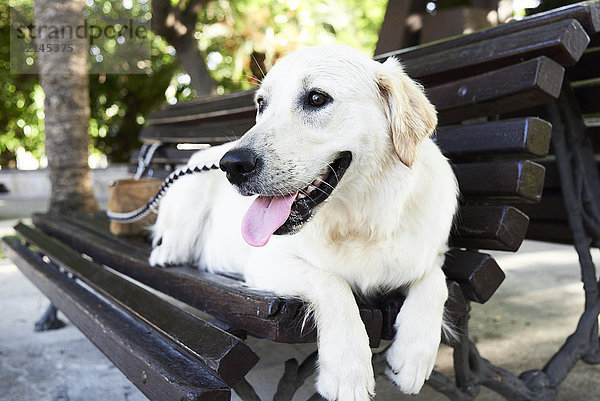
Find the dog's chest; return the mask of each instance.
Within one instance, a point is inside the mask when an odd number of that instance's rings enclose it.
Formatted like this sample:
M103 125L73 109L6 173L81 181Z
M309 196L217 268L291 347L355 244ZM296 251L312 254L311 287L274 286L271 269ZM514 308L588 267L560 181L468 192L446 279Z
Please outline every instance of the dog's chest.
M366 293L383 288L397 288L413 281L423 274L423 265L418 254L411 252L410 246L389 240L373 240L367 241L347 238L333 242L325 242L322 238L305 249L297 249L299 253L305 256L313 266L329 271L344 278L352 287Z

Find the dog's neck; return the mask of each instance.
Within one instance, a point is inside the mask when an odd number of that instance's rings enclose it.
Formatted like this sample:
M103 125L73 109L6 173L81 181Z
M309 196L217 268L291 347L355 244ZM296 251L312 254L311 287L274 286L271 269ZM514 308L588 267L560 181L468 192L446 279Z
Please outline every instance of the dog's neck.
M364 244L369 242L390 240L395 237L395 232L402 227L401 221L403 216L397 213L397 209L404 210L405 203L410 201L409 194L413 193L412 189L418 182L422 167L417 163L410 168L404 165L394 153L387 151L381 159L373 162L376 168L362 169L356 168L344 177L345 184L337 187L337 192L315 217L313 223L318 226L316 232L326 234L325 238L328 243L335 244L360 242ZM389 221L392 216L399 221Z

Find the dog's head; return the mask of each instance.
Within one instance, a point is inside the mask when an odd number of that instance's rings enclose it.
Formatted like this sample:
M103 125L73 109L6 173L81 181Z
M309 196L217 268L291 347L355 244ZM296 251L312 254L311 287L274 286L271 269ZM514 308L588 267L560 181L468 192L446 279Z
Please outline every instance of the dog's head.
M420 141L432 134L437 122L435 110L424 94L422 88L408 77L394 58L380 64L356 50L343 46L319 46L299 50L283 58L268 72L255 96L257 110L256 125L243 136L235 147L225 154L220 163L230 182L244 195L259 195L246 214L242 226L242 232L249 245L260 246L266 244L272 234L287 234L296 232L317 210L319 205L353 179L351 175L364 174L364 169L375 169L392 155L409 169L414 162Z

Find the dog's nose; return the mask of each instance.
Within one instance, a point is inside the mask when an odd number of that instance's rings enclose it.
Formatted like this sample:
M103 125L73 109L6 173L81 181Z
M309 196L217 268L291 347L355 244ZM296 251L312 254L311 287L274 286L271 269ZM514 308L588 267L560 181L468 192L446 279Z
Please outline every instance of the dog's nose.
M255 153L249 150L241 148L242 149L233 149L227 152L221 159L219 165L221 170L225 171L228 180L233 184L238 185L244 182L256 168L258 159Z

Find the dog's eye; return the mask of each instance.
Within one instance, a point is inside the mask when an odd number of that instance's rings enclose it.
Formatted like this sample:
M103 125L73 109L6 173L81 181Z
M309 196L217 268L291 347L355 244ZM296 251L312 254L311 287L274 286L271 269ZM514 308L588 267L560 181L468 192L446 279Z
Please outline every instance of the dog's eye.
M329 100L329 96L323 93L316 91L312 91L308 93L307 103L311 106L316 107L320 107L326 104Z
M258 112L261 113L263 112L264 106L265 103L263 98L261 97L260 97L256 99L257 109L258 107Z

